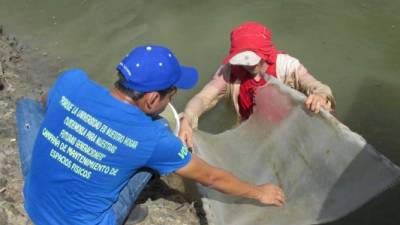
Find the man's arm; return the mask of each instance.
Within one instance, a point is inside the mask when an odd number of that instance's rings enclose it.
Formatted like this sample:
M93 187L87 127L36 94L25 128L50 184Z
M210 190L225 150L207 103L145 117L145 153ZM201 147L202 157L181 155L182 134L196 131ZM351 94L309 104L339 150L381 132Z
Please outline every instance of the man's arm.
M198 182L202 184L227 194L249 198L257 200L264 204L272 204L278 206L282 206L285 201L284 193L279 187L270 184L258 185L252 184L241 180L232 174L222 169L211 166L204 161L193 154L190 162L184 167L176 171L177 174L181 176Z

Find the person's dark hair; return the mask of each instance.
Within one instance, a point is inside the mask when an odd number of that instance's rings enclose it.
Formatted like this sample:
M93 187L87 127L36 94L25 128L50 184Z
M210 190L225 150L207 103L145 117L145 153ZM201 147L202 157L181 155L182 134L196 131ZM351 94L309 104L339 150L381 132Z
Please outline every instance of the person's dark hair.
M118 74L118 79L114 84L115 88L122 92L131 98L135 101L136 101L143 97L146 92L141 92L131 89L127 88L122 84L125 82L125 78L119 71ZM168 87L170 88L156 91L160 94L161 98L163 98L169 93L177 89L175 88L177 87Z

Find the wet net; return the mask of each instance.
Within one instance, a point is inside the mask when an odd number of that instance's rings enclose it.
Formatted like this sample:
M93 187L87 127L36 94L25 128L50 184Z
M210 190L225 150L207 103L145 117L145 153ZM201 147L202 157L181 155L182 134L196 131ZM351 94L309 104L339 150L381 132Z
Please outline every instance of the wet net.
M233 225L253 225L257 224L280 225L307 225L328 222L344 216L357 208L398 181L400 176L400 169L379 153L361 137L342 124L330 114L325 112L314 115L303 108L305 97L300 93L284 85L279 81L271 78L266 86L257 91L255 112L249 120L234 129L215 135L199 131L195 133L195 150L197 154L211 164L225 169L245 180L259 184L266 183L273 183L282 187L285 192L287 199L286 205L281 208L261 205L254 201L242 198L229 196L200 185L198 187L202 195L203 205L210 225L228 224Z

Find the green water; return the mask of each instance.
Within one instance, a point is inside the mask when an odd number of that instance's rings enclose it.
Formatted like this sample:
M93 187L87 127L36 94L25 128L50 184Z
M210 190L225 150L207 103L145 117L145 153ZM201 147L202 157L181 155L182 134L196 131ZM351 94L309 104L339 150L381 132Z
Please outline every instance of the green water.
M400 129L400 0L340 0L330 1L326 0L234 1L204 1L152 0L145 1L131 0L105 1L83 0L17 0L0 0L0 24L4 25L6 30L15 34L36 56L32 59L33 67L41 75L34 78L47 85L59 70L69 67L82 67L90 74L92 78L109 87L115 78L114 69L120 58L134 46L149 43L166 45L174 51L182 63L197 67L201 74L200 84L193 90L180 92L174 100L174 105L181 111L186 101L204 85L216 69L229 50L229 31L235 26L247 20L256 20L269 26L274 33L274 40L278 48L300 59L315 76L326 83L333 89L337 102L336 116L353 130L361 134L381 152L397 164L400 164L400 141L398 137ZM400 197L400 187L396 186L349 216L332 224L339 225L357 224L364 225L380 224L385 225L400 225L400 214L396 211ZM218 132L230 126L233 116L225 104L220 104L217 109L205 115L201 122L201 128L213 132Z

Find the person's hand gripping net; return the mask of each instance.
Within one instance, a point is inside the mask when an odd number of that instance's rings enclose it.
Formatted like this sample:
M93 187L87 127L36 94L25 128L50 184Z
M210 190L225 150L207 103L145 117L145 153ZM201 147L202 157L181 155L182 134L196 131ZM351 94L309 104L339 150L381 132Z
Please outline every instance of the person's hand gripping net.
M183 117L182 117L180 121L181 124L179 132L179 137L184 144L190 149L194 148L193 147L193 140L192 142L193 131L188 121L188 120Z
M321 95L317 94L312 94L308 96L305 102L305 104L306 108L312 112L317 113L319 113L320 109L322 108L327 111L330 112L334 111L332 109L331 102L325 97Z

